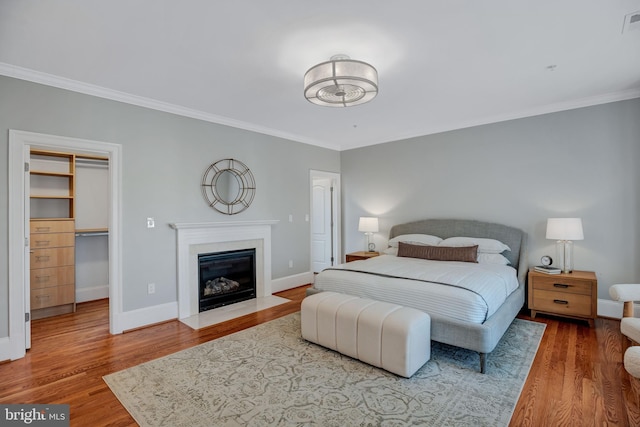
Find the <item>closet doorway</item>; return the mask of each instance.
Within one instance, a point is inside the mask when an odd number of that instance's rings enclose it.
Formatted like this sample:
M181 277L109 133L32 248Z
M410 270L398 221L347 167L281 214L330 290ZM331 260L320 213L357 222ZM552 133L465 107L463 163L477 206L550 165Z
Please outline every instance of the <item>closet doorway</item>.
M311 170L310 175L311 222L310 226L311 232L311 267L313 272L317 273L328 267L341 263L340 220L340 175L335 173Z
M82 281L82 285L74 289L74 298L79 295L78 301L109 297L110 332L114 334L122 332L118 326L118 315L122 312L121 289L120 205L121 159L121 145L102 142L10 130L9 141L9 246L9 284L10 356L12 360L24 357L26 350L31 347L30 323L31 313L32 273L31 269L38 242L33 239L33 217L43 216L35 222L46 222L47 217L57 216L61 224L73 222L63 216L67 215L74 219L76 208L82 217L73 229L74 242L72 250L81 249L79 268L73 274ZM49 172L38 168L33 175L29 170L34 160L32 152L65 153L74 162L72 172ZM52 193L38 194L43 197L32 197L31 187L35 174L35 181L53 177L59 180ZM100 182L105 193L91 201L92 186ZM100 284L85 281L86 276L97 272ZM69 194L55 201L60 188L66 189ZM86 270L92 263L94 268L90 274ZM99 263L95 263L95 256L101 256ZM70 247L72 242L58 245ZM76 181L78 177L84 179L82 183ZM44 211L42 203L49 203ZM40 228L40 232L45 233L45 228ZM77 243L82 248L74 248ZM40 258L47 260L46 254ZM57 242L58 235L52 241Z

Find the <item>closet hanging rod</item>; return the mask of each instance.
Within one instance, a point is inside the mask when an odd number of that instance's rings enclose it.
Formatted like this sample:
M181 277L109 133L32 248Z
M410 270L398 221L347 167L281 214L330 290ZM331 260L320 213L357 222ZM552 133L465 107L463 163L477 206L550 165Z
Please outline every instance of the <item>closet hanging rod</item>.
M75 236L78 237L100 236L108 236L109 233L106 231L101 231L99 232L83 232L75 233Z

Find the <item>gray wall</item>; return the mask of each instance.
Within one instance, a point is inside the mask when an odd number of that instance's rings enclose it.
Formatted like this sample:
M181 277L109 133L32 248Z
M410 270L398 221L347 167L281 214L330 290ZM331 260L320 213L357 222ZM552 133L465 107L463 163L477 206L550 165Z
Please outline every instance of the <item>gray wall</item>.
M555 253L554 243L544 238L546 218L556 216L582 216L586 239L575 243L575 268L597 271L600 298L608 298L608 288L612 283L640 281L639 247L640 237L640 207L638 162L640 158L640 99L625 101L427 136L338 153L334 151L0 76L0 140L5 147L0 153L0 241L0 338L8 335L8 129L14 129L117 143L123 145L123 230L124 238L123 293L125 311L176 301L175 232L166 225L171 222L276 219L281 221L273 230L273 279L309 271L309 227L302 219L309 209L309 169L341 172L343 188L343 242L345 253L364 249L364 236L356 230L359 215L379 215L382 229L375 237L378 247L385 247L388 230L392 224L428 217L470 218L504 223L524 229L529 235L529 260L536 265L541 255ZM251 168L258 185L255 201L247 211L229 218L205 206L199 187L202 174L211 162L228 157L239 158ZM146 283L156 283L156 295L146 295ZM156 218L156 229L145 228L148 215ZM294 260L294 269L288 268L288 259ZM295 221L288 223L288 214L293 214Z
M356 230L358 217L364 215L380 216L380 231L375 237L378 248L385 248L390 225L418 219L451 217L503 223L523 229L529 236L529 263L535 266L543 254L555 255L555 242L545 239L546 219L550 217L582 217L585 239L574 243L575 269L596 271L599 282L599 298L609 299L608 288L615 283L640 281L640 99L625 101L470 128L341 152L345 253L364 249L364 236Z
M8 335L8 166L8 130L13 129L115 143L123 145L123 298L125 311L176 301L176 233L167 223L277 219L281 222L272 228L272 275L274 279L310 271L309 223L304 221L305 214L309 213L309 169L340 172L339 152L205 122L0 76L0 142L4 148L0 152L0 304L0 338ZM200 180L209 163L228 157L240 159L253 171L257 186L256 196L250 208L235 216L223 215L208 207L200 193ZM146 229L146 217L155 217L155 229ZM156 283L156 294L147 295L146 284ZM288 222L288 214L293 214L294 223ZM288 262L291 258L294 267L289 269Z

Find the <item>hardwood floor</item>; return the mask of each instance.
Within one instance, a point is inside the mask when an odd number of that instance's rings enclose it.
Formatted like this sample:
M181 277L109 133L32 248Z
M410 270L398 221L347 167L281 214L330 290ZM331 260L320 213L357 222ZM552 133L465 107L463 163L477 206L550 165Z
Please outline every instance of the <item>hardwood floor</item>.
M102 380L102 376L298 311L307 287L301 287L277 294L292 302L198 331L193 330L176 320L114 336L108 333L108 302L104 300L80 304L76 313L32 322L33 345L25 358L0 365L0 403L70 403L71 426L128 426L136 424ZM546 323L547 327L530 373L511 420L511 426L607 426L640 426L640 382L626 373L621 362L621 339L618 320L596 319L596 328L589 328L586 322L562 320L538 316L535 321Z

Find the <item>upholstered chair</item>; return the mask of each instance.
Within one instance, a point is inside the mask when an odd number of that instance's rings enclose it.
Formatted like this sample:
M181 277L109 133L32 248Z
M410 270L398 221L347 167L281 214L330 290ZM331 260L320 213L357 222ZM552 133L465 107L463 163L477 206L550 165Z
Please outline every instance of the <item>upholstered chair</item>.
M622 346L622 351L624 351L624 366L627 371L635 377L640 377L640 318L634 317L634 301L640 301L640 284L617 284L610 287L609 293L613 300L624 302L623 312L623 316L621 320Z

